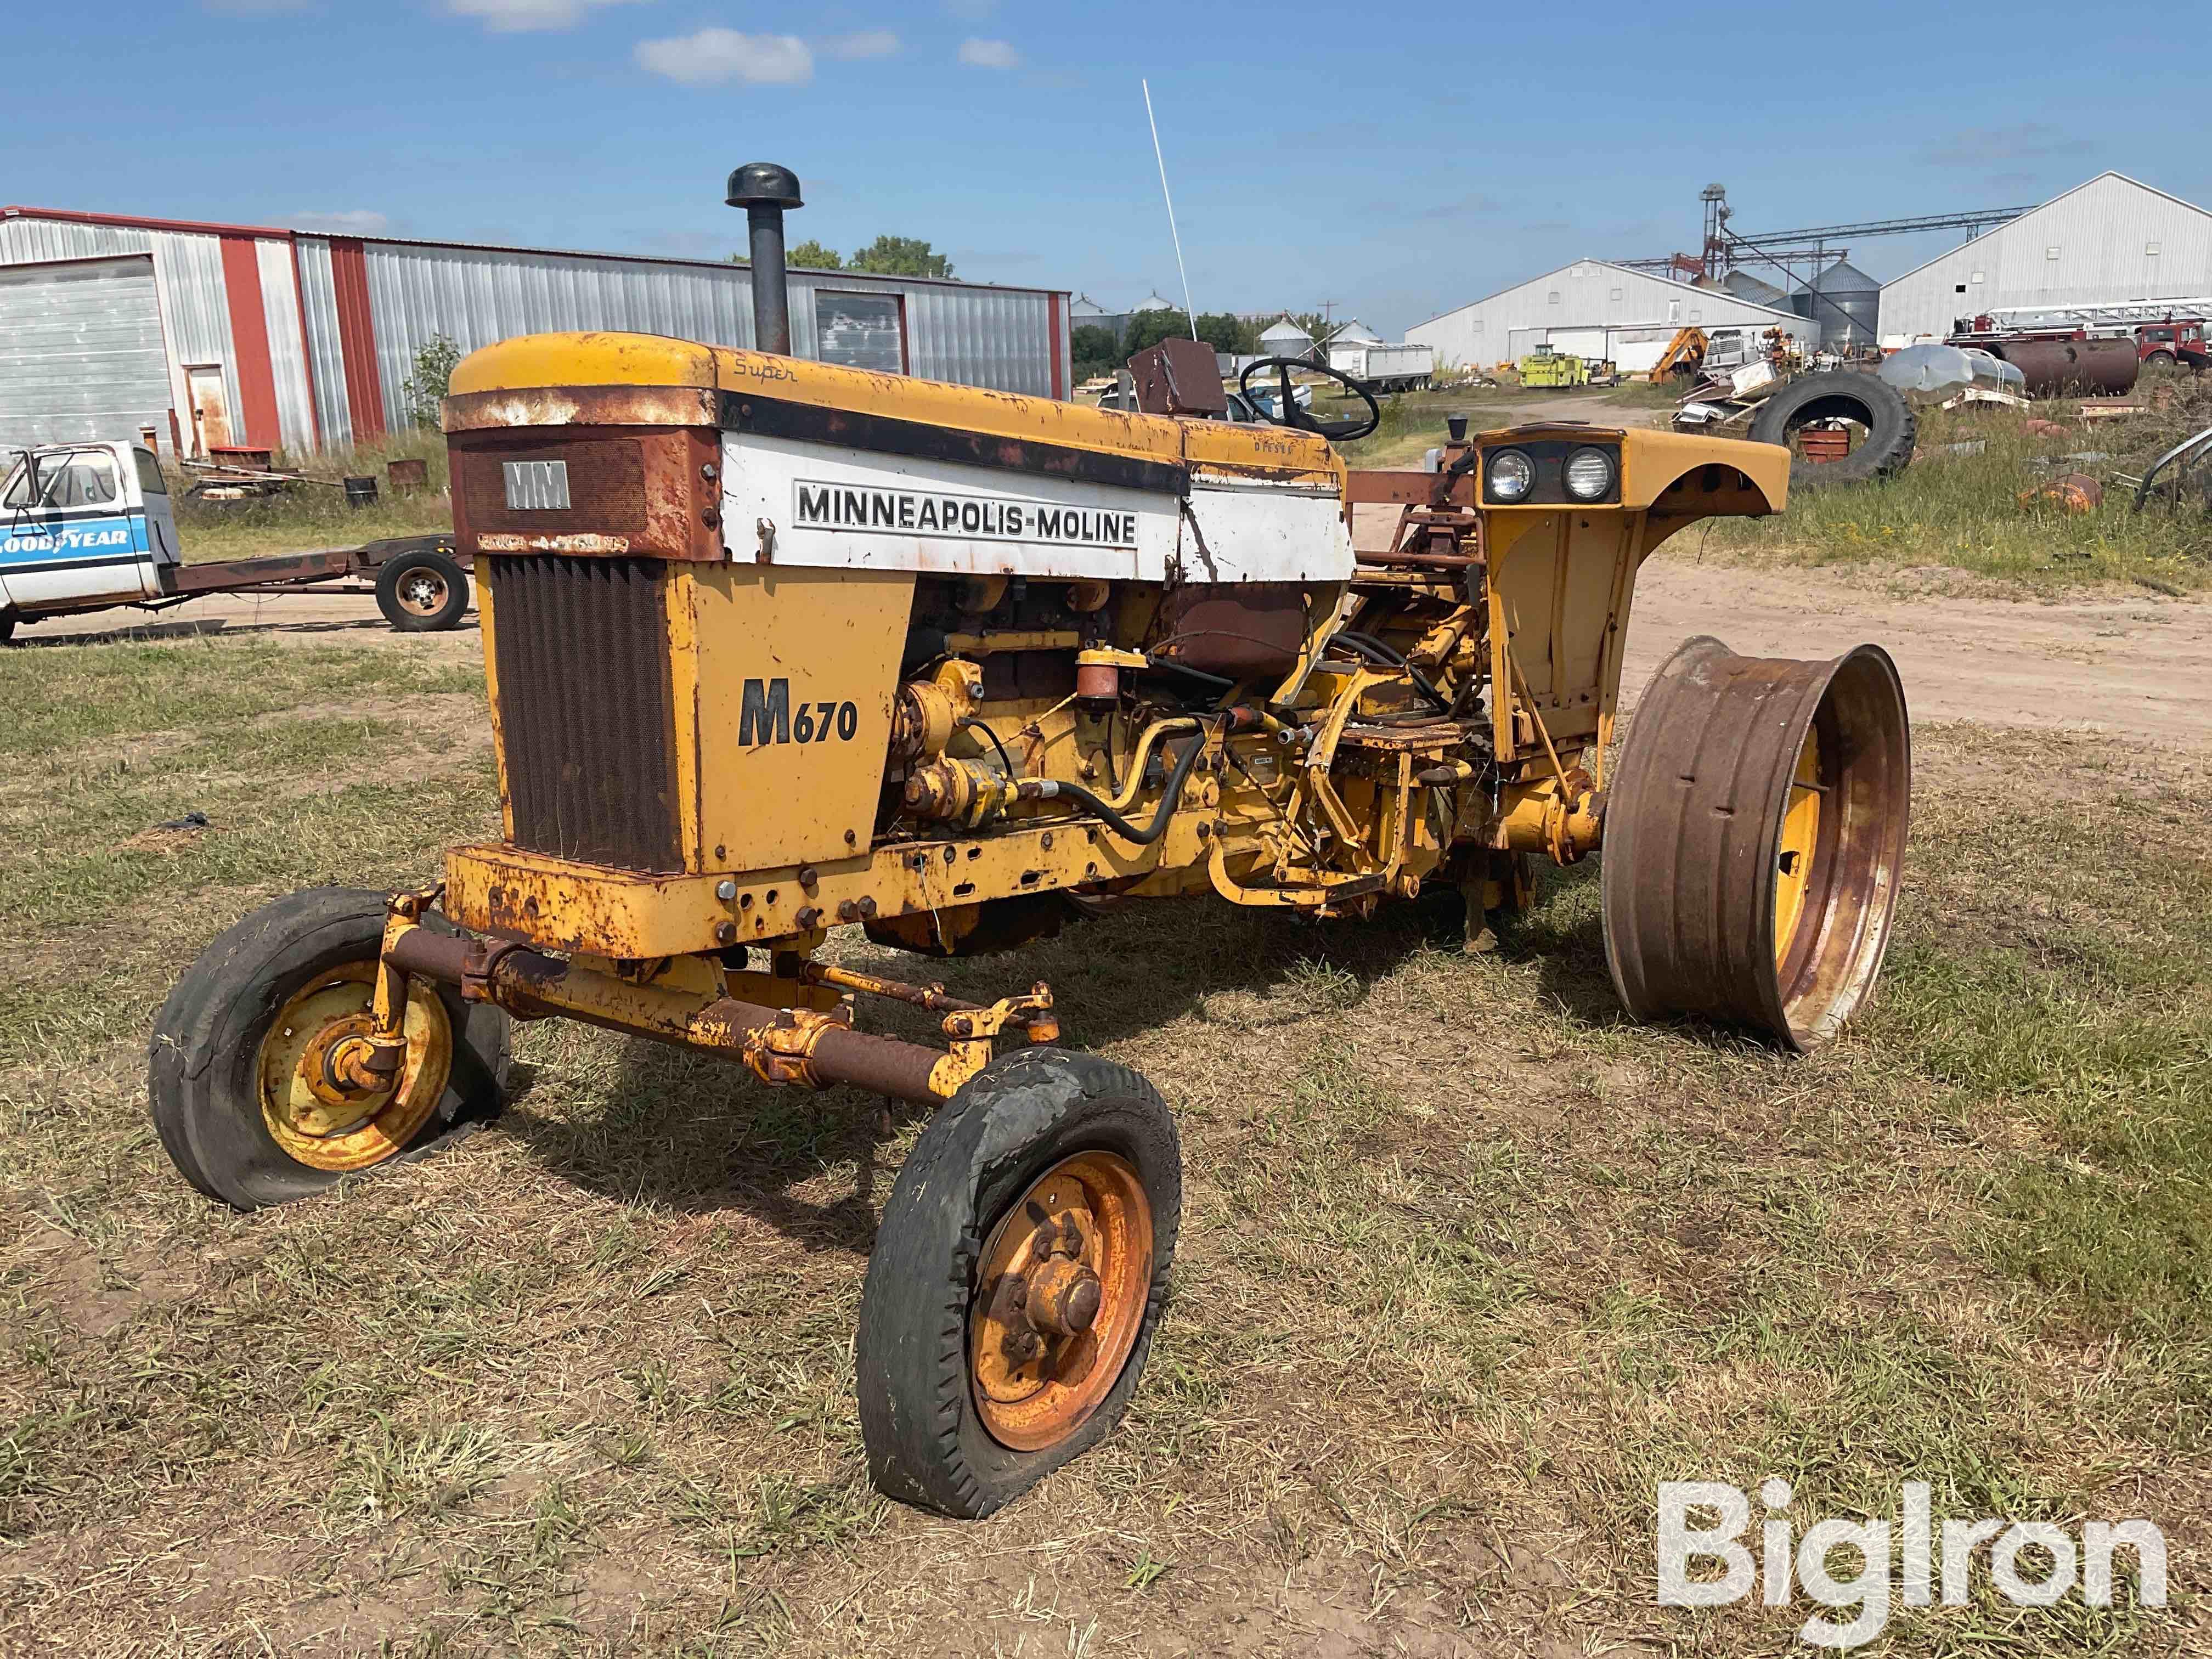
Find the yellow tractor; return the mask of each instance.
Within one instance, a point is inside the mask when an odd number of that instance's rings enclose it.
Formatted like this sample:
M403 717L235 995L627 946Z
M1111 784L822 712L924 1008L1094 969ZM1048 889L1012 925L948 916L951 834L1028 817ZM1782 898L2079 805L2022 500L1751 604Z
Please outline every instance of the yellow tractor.
M271 903L209 945L161 1011L149 1058L153 1119L179 1170L209 1196L245 1209L298 1199L439 1142L457 1123L497 1109L510 1020L566 1018L728 1059L771 1086L848 1086L931 1112L887 1201L866 1278L856 1352L860 1412L872 1474L884 1492L957 1516L983 1516L1109 1431L1134 1389L1160 1314L1180 1219L1181 1152L1169 1108L1138 1073L1060 1042L1061 1008L1046 984L1016 981L988 1004L839 964L823 948L840 926L927 957L1018 950L1102 900L1192 899L1349 921L1439 886L1464 896L1470 948L1528 896L1534 865L1601 856L1605 950L1630 1013L1735 1023L1796 1050L1827 1040L1867 995L1883 954L1900 869L1910 778L1905 702L1889 658L1869 645L1829 661L1748 659L1693 639L1656 675L1616 762L1609 753L1638 564L1686 525L1783 507L1790 457L1771 446L1570 423L1455 435L1438 472L1348 471L1331 446L1375 419L1317 416L1281 396L1274 425L1225 422L1212 361L1160 354L1138 376L1149 413L1127 413L822 364L791 356L781 239L797 179L756 164L730 180L751 222L756 349L612 333L518 337L466 358L445 405L458 538L477 570L502 822L498 839L447 849L441 879L418 891L311 890ZM854 1005L881 998L928 1011L943 1041L914 1043L860 1030ZM1386 531L1358 552L1349 529L1358 508Z

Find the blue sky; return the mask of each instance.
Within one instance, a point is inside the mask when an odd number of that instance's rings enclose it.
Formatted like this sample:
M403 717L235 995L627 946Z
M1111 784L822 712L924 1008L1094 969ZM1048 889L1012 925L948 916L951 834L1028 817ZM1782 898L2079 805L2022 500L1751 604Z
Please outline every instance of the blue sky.
M37 205L465 240L718 257L742 241L742 217L720 204L723 176L741 161L777 160L800 173L809 201L792 230L847 250L885 231L930 239L966 277L1084 290L1109 306L1180 291L1138 82L1150 76L1199 308L1334 307L1389 331L1580 256L1632 257L1695 247L1701 186L1724 181L1741 231L2035 202L2111 167L2194 201L2212 203L2211 108L2185 7L1990 3L1745 8L1596 0L1579 7L1116 4L1054 7L1006 0L730 4L714 0L143 0L125 8L13 7L3 33L12 116L0 149L0 198ZM1869 240L1852 257L1875 276L1895 276L1958 238Z

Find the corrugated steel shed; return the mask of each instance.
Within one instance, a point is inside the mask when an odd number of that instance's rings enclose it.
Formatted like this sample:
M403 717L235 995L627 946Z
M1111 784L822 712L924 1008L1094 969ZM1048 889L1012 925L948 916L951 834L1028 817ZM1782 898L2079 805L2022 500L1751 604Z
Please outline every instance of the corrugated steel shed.
M1433 346L1440 367L1513 362L1546 343L1584 356L1636 357L1621 349L1663 342L1683 325L1775 327L1811 343L1818 331L1790 312L1738 298L1721 289L1696 287L1595 259L1583 259L1408 328L1406 342Z
M222 402L221 418L240 441L294 450L344 447L406 422L406 385L419 350L442 337L465 351L520 333L568 329L630 330L736 347L752 344L750 270L727 263L380 238L347 237L268 228L187 223L25 208L0 209L0 268L118 254L151 254L167 353L172 403L189 447L194 399ZM1069 309L1067 292L921 278L793 270L790 276L793 349L798 354L1038 396L1066 397L1069 389Z
M2212 289L2212 212L2117 172L2107 172L1887 283L1881 290L1880 326L1883 344L1947 336L1956 319L2000 308L2108 303L2203 293Z

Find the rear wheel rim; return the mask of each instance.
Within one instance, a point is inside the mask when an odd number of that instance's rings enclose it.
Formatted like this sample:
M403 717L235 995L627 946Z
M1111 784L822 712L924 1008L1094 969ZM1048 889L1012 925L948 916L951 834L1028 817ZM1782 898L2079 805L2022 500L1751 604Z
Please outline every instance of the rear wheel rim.
M1074 1433L1112 1392L1134 1348L1149 1301L1155 1231L1150 1199L1134 1167L1115 1153L1094 1151L1075 1155L1051 1167L1009 1206L991 1233L980 1260L968 1341L971 1392L985 1429L1000 1443L1023 1452L1045 1449Z
M1812 885L1820 826L1821 788L1818 722L1808 726L1790 786L1790 794L1778 839L1774 879L1774 948L1778 968L1788 959Z
M320 972L287 1001L269 1026L257 1056L258 1095L264 1123L279 1148L295 1162L310 1168L340 1173L366 1169L395 1156L419 1135L447 1087L453 1049L453 1026L443 1001L432 992L411 984L404 1026L407 1053L392 1089L353 1100L333 1099L310 1082L335 1041L370 1031L376 963L364 961Z
M426 569L410 572L404 574L397 585L397 597L403 609L419 616L434 616L443 610L449 599L447 582L435 573Z

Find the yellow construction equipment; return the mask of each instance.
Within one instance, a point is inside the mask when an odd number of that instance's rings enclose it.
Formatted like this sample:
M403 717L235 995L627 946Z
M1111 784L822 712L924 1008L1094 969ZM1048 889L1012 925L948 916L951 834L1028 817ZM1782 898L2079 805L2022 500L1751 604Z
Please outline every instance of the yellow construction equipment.
M420 1149L500 1103L508 1020L565 1017L735 1061L768 1085L848 1085L932 1111L886 1204L862 1299L856 1376L869 1465L882 1491L957 1516L984 1515L1109 1431L1135 1385L1161 1310L1180 1214L1181 1158L1169 1109L1136 1073L1056 1042L1067 1006L1021 974L989 1001L838 965L823 949L839 926L927 957L1015 950L1109 900L1211 899L1320 921L1360 918L1436 888L1463 897L1469 949L1528 898L1535 860L1570 864L1601 852L1606 953L1632 1012L1734 1022L1794 1049L1823 1042L1866 996L1882 956L1900 867L1910 772L1904 702L1890 659L1870 645L1830 661L1750 659L1692 640L1659 672L1618 758L1610 753L1637 568L1662 541L1705 518L1781 510L1790 457L1774 447L1562 422L1452 436L1437 472L1348 471L1330 443L1373 424L1314 416L1283 395L1273 424L1113 410L829 365L790 356L781 239L796 178L757 165L732 175L729 199L750 210L757 350L620 333L537 335L479 349L457 368L445 407L459 543L476 561L500 789L501 833L446 852L440 879L416 890L295 894L246 918L187 970L159 1019L150 1062L155 1124L186 1180L240 1208L286 1201ZM1205 361L1161 356L1137 376L1158 409L1220 406L1219 377ZM860 1030L855 1000L896 1000L937 1020L933 1043Z
M1549 344L1537 346L1534 351L1520 359L1515 368L1523 386L1533 388L1569 389L1586 386L1591 379L1588 364L1577 355L1555 351Z
M1705 331L1693 325L1680 328L1650 372L1649 380L1654 385L1662 384L1671 377L1694 378L1700 370L1709 343Z

